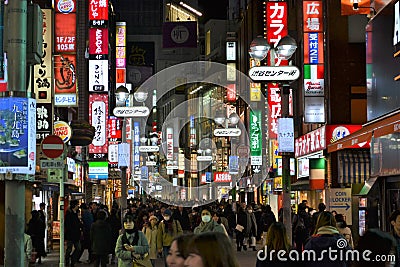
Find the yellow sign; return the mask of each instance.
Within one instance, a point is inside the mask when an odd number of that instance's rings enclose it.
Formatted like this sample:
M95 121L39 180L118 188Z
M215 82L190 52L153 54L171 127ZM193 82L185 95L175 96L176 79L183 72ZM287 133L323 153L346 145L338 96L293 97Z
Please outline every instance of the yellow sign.
M72 133L72 132L71 128L69 124L63 121L55 121L54 124L54 135L56 135L60 137L63 141L65 143L66 143L70 140Z
M253 101L261 101L261 83L250 83L250 100Z

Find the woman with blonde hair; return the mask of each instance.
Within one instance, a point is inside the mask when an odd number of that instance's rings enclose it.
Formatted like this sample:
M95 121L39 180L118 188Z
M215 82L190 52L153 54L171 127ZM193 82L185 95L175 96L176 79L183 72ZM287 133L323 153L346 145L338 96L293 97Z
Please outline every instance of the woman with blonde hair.
M269 227L266 236L265 245L264 250L260 250L257 254L257 260L256 267L262 267L266 266L271 267L277 266L282 267L287 266L291 266L292 264L288 255L291 248L285 226L282 222L273 222ZM285 251L285 254L281 256L288 260L285 261L279 260L277 257L277 251ZM276 253L270 253L273 249Z
M144 234L148 242L149 246L149 257L153 267L155 266L155 260L157 259L158 251L157 245L158 231L158 227L157 222L158 224L158 218L153 215L149 217L149 222L146 222L143 227L142 231Z
M218 232L206 232L194 236L189 243L188 248L188 255L184 263L184 267L240 267L236 257L236 253L234 252L232 244L230 240L224 233Z
M315 252L317 258L322 260L314 261L316 260L309 259L305 262L305 266L309 266L340 267L346 267L348 263L344 260L337 259L333 260L326 253L329 249L338 251L334 254L339 256L342 252L345 256L347 251L351 249L345 238L341 235L336 227L336 221L334 216L331 212L323 211L318 217L314 233L308 241L305 246L305 250L311 250Z

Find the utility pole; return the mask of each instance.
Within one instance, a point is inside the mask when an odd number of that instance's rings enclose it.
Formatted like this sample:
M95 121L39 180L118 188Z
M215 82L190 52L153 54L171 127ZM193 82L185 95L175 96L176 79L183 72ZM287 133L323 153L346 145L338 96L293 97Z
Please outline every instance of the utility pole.
M3 93L0 97L15 96L22 96L27 97L26 71L27 61L26 63L27 41L27 0L10 0L5 7L5 29L7 29L7 40L4 41L7 43L8 71L8 92ZM24 240L25 218L25 181L17 180L15 174L12 174L12 179L5 182L5 262L5 266L24 266Z

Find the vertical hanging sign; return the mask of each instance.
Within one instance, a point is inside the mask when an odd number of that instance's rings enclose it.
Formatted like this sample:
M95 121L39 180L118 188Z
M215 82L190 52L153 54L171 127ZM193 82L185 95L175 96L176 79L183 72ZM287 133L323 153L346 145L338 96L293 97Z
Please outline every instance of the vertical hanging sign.
M262 165L262 130L261 111L257 110L251 110L250 113L250 143L251 161L251 165Z

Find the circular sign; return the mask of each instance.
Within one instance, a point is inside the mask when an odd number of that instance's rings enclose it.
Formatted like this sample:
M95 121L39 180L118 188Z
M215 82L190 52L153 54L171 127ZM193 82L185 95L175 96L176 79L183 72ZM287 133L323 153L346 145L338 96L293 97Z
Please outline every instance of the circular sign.
M65 143L69 141L71 137L72 133L71 127L70 126L67 122L61 121L55 121L54 124L54 131L53 129L54 135L55 135L59 136L63 141Z
M175 43L180 44L185 43L187 40L188 42L190 32L189 32L188 28L187 28L184 26L179 25L179 26L174 27L170 34L171 38Z
M55 135L50 135L46 137L42 140L41 146L42 152L49 158L57 158L61 156L64 150L64 143L62 139L59 136Z

